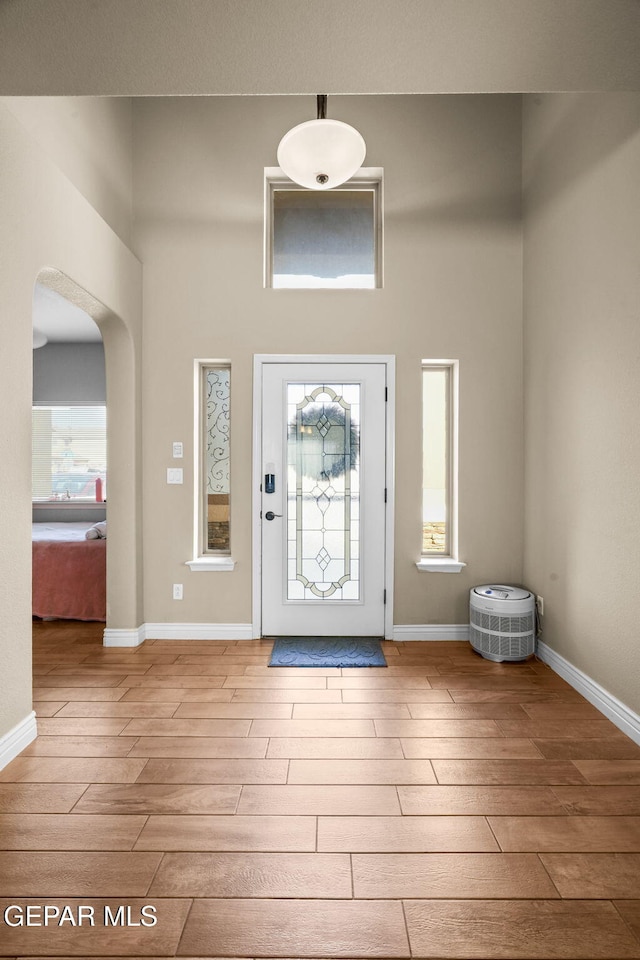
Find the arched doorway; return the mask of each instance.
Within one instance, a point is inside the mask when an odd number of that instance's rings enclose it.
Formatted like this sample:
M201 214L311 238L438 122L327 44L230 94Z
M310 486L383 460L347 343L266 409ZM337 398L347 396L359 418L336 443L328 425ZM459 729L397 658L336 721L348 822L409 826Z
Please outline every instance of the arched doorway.
M37 619L106 622L107 449L106 436L107 422L104 348L99 327L85 311L49 287L35 283L33 300L32 526L32 613Z
M140 642L138 627L142 619L140 577L138 558L140 501L139 486L139 405L137 399L136 361L133 342L125 323L116 315L70 278L52 267L40 271L36 279L36 288L45 291L44 295L61 299L88 318L99 332L104 352L105 397L108 414L106 421L109 533L106 546L107 553L105 645L136 645Z

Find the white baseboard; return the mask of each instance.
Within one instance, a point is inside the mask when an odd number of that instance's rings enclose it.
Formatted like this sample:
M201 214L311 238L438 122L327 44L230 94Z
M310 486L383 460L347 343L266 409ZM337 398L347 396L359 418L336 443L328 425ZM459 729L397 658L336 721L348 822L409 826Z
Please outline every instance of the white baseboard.
M37 736L36 716L33 710L26 717L4 735L0 739L0 770L4 768L30 744Z
M165 640L246 640L253 639L252 624L182 623L146 623L137 628L125 629L105 628L103 635L103 646L108 647L133 647L138 646L146 640L156 639Z
M628 707L586 674L556 652L542 641L538 639L536 652L539 658L548 665L616 725L620 729L635 742L640 744L640 716Z
M142 626L138 628L128 629L105 628L103 635L103 646L108 647L135 647L141 645L145 638Z
M396 641L434 641L469 640L469 624L417 624L415 625L394 625L392 639Z
M147 639L170 640L250 640L255 638L252 623L144 623L139 628L127 629L104 629L104 646L117 646L128 647L137 646ZM469 624L418 624L416 625L394 625L391 639L399 641L415 640L420 641L469 640Z
M144 639L173 640L249 640L253 639L253 629L250 623L150 623L146 623L140 628L143 632Z

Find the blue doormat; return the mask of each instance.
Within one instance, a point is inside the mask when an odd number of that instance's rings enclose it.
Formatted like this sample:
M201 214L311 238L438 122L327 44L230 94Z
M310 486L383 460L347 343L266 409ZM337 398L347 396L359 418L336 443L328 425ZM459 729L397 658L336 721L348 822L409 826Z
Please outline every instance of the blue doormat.
M285 637L275 639L269 666L300 667L386 667L387 663L382 650L380 640L373 638L306 638Z

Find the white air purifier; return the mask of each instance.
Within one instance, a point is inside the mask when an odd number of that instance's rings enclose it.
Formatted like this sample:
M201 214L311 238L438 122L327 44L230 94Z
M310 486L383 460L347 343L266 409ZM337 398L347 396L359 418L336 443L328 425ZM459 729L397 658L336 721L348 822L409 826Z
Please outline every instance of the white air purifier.
M527 590L512 586L491 584L474 587L470 592L470 642L472 647L485 658L496 662L524 660L535 653L536 622L535 596Z

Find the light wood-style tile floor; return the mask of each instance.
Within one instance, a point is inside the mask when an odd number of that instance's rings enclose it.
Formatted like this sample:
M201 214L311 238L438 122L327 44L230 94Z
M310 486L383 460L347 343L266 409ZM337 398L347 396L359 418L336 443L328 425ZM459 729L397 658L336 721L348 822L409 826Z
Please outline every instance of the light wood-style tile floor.
M0 774L0 909L12 905L93 906L97 925L10 926L0 921L1 957L372 958L620 960L640 957L640 749L543 663L493 664L476 656L465 642L384 644L388 669L296 670L267 668L270 642L151 641L134 650L102 648L101 625L57 622L34 625L34 699L40 737ZM145 904L157 908L157 925L103 927L104 907L125 904L135 924Z

